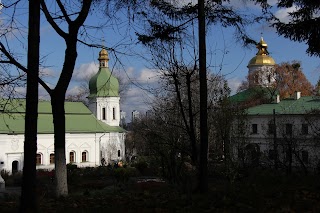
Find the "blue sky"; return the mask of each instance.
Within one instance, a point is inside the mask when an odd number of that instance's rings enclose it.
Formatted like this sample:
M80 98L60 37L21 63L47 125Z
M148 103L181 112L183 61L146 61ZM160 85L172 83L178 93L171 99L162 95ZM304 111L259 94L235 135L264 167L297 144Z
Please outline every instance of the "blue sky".
M157 83L157 72L150 68L150 64L139 56L146 54L146 50L137 43L133 29L127 28L127 22L119 19L116 24L111 27L107 27L100 29L91 29L90 33L95 43L102 44L108 47L115 48L118 52L115 57L114 53L110 53L110 68L127 82L132 83L128 89L121 106L124 111L126 111L129 116L132 110L145 111L147 107L146 103L152 100L152 94L147 93L147 88ZM207 39L207 51L211 53L208 57L208 62L211 67L213 72L217 72L220 64L222 65L222 72L228 80L230 86L234 92L237 87L245 77L248 71L246 66L251 58L255 56L256 51L255 47L245 49L235 41L233 34L235 30L223 28L219 26L209 27ZM303 71L310 82L314 85L319 78L319 70L320 62L319 58L307 56L306 52L307 46L302 43L293 42L276 34L275 30L271 28L265 23L248 26L248 32L255 40L259 41L262 34L268 45L268 49L271 56L275 59L276 63L286 62L296 60L301 62ZM54 86L62 66L65 46L63 40L59 38L46 21L42 21L41 26L41 54L43 57L43 64L47 67L42 70L45 75L44 79L49 85ZM78 50L79 53L73 78L68 91L69 94L75 94L81 89L80 85L86 83L89 76L98 71L97 60L100 49L86 47L80 44ZM22 55L26 52L26 45L17 42L17 39L26 41L27 11L27 0L25 3L20 5L17 15L17 22L25 32L10 37L10 44L12 49L16 52ZM92 25L102 24L106 20L103 13L95 12L88 20L85 24ZM275 9L277 16L285 21L288 10L279 10ZM12 13L4 8L2 11L1 18L4 24L8 17ZM40 88L41 98L48 98L48 94ZM247 5L245 10L257 10L257 6ZM26 61L25 57L21 56L20 62L26 65ZM236 1L230 1L234 3L235 7L241 7ZM2 3L6 4L12 2L3 0ZM112 26L108 22L106 26ZM269 2L274 4L274 0ZM227 54L222 54L222 52L227 52ZM19 88L23 92L23 88Z

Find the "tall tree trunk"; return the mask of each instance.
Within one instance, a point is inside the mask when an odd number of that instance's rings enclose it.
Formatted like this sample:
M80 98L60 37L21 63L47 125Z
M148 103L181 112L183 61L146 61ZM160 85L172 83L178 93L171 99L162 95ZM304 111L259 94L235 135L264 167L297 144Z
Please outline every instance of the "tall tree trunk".
M68 195L67 174L66 164L65 149L66 142L65 133L65 110L64 106L65 96L69 83L71 79L77 56L77 46L76 48L77 40L77 33L73 32L69 38L66 42L67 47L65 52L65 56L63 68L57 85L51 94L51 102L53 118L54 128L54 136L55 158L55 169L56 191L56 196L59 197Z
M54 138L55 160L55 171L56 193L56 197L66 196L68 195L67 174L66 166L65 147L65 120L64 99L64 95L63 98L55 92L51 96L51 102L53 118L54 130Z
M186 77L187 88L188 100L188 107L189 117L190 133L189 133L191 141L191 149L193 163L196 165L198 160L198 153L196 136L195 132L193 114L192 94L191 89L191 73L188 73Z
M200 152L199 175L199 191L203 193L208 191L208 168L207 166L208 162L207 156L208 150L208 138L207 115L207 85L206 62L206 52L205 19L204 0L198 0L198 11L199 33L199 68L200 90Z
M27 80L26 103L25 126L24 158L24 163L22 185L21 195L20 212L38 212L36 190L36 163L37 141L37 130L38 108L38 87L39 65L39 50L40 36L39 32L40 24L40 0L29 0L29 27L28 34L29 32L28 41L28 69Z

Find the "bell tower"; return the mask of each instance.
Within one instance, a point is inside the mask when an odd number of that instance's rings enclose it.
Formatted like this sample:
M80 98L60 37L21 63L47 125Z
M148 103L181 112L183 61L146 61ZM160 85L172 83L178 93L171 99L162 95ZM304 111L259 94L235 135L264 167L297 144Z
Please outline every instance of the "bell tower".
M253 87L257 86L268 87L272 86L275 81L275 76L274 69L275 63L274 59L270 56L268 50L267 51L268 46L266 42L264 41L262 37L261 37L260 41L257 45L258 52L257 52L256 56L251 59L248 64L249 74L248 72L249 80L249 87Z
M90 94L88 98L89 100L89 108L96 117L97 119L102 121L111 126L119 126L120 122L120 106L119 87L119 83L117 79L112 75L108 65L109 60L109 56L107 50L103 48L99 53L99 70L96 75L91 78L89 82L89 86Z

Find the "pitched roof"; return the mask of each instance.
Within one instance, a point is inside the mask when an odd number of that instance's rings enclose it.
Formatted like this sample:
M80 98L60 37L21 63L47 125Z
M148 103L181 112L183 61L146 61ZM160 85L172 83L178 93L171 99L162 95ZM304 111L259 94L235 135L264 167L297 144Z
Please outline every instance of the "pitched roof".
M110 126L101 121L97 120L95 116L91 112L83 103L79 102L65 102L66 131L66 133L94 133L117 132L125 132L121 127L116 127ZM11 100L0 100L0 134L24 134L24 126L25 122L24 118L25 114L25 99L15 99ZM39 101L38 110L38 134L53 134L53 120L51 112L51 103L48 101Z
M250 99L259 98L266 99L270 100L272 97L271 98L271 93L269 89L264 87L251 87L234 95L229 97L229 100L234 103L245 102L252 100Z
M247 110L248 115L272 115L273 113L274 108L277 114L296 115L300 115L305 114L313 110L319 110L320 108L320 97L314 96L305 96L298 99L290 98L281 100L279 103L262 104L262 105L257 106L249 108Z

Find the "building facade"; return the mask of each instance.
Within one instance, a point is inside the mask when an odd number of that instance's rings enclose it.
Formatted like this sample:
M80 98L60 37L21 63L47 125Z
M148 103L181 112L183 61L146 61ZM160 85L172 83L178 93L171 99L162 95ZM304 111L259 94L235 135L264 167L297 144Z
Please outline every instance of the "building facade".
M89 86L90 91L89 100L89 108L80 102L65 102L66 132L66 163L70 163L75 164L80 167L92 167L110 163L124 159L125 155L125 131L119 126L120 120L120 108L119 85L118 81L111 73L108 67L109 56L106 50L102 49L99 54L99 59L100 65L98 73L90 79ZM0 105L0 170L6 170L10 172L20 171L23 169L24 157L23 149L24 145L24 131L25 99L14 99L12 100L1 100ZM53 122L51 110L51 105L49 101L39 101L38 112L38 124L37 151L36 160L38 169L54 169L54 145Z
M306 96L302 97L300 92L296 91L293 97L283 99L271 88L276 79L276 75L274 71L275 62L273 58L268 54L266 42L262 38L257 46L258 50L257 55L252 58L248 64L248 78L249 88L231 97L230 100L236 105L241 106L245 109L246 119L242 123L243 135L235 134L239 122L235 122L233 136L233 156L244 163L249 164L255 164L273 166L285 168L289 170L296 168L300 168L306 171L320 168L320 149L319 144L320 128L318 128L320 121L320 97L316 96Z

